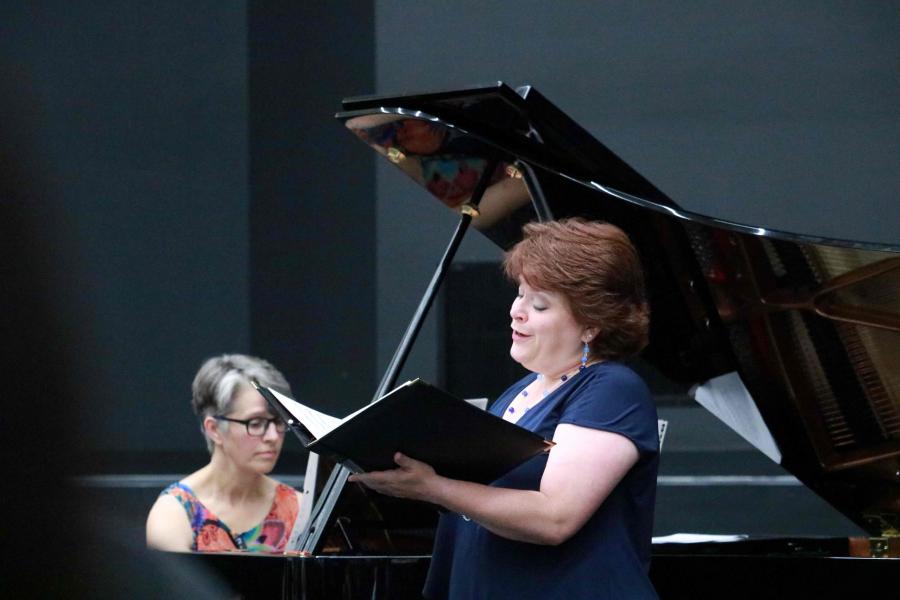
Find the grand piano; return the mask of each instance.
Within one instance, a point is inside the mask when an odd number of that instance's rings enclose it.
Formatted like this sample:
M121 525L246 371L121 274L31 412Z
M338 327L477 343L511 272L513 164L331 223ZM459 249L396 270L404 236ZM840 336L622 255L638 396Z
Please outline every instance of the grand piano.
M504 250L519 241L523 223L573 216L612 222L626 231L639 249L645 266L652 313L650 344L640 358L668 378L694 388L696 398L869 535L857 538L773 538L712 544L655 544L651 576L662 598L855 597L867 592L896 597L900 558L900 246L819 238L732 223L685 211L530 86L515 88L500 84L414 95L346 98L337 117L352 134L398 168L459 218L435 274L373 398L392 388L464 234L473 228ZM321 464L308 483L316 499L307 525L294 540L295 551L284 557L191 556L214 567L246 597L325 598L415 598L419 593L427 566L436 508L387 498L347 483L344 468Z

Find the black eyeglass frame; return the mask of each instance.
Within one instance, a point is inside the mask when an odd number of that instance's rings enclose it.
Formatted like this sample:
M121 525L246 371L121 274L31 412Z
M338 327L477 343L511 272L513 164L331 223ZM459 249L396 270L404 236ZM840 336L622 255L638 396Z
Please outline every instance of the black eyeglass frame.
M281 434L285 433L288 427L286 422L282 419L278 417L269 418L259 417L255 417L251 419L236 419L220 415L214 415L213 418L217 420L239 423L244 425L248 435L252 437L264 437L270 425L274 425L277 434ZM265 421L265 426L261 434L253 434L250 430L250 424L254 421Z

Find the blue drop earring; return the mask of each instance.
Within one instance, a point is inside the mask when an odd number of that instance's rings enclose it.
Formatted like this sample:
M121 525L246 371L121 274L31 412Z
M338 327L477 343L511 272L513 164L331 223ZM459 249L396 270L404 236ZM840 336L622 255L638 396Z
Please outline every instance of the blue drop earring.
M588 356L589 352L589 346L587 342L583 342L583 352L580 360L580 364L579 371L584 370L587 365Z

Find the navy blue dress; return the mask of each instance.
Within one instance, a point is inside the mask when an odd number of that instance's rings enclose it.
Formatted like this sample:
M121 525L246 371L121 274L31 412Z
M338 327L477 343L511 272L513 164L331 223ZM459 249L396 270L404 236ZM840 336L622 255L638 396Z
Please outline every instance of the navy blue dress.
M556 547L514 541L495 535L476 523L451 512L441 516L432 561L424 592L425 597L433 600L492 599L502 598L643 600L658 598L648 578L659 453L656 410L649 390L637 374L619 362L593 364L566 382L519 419L518 424L550 440L557 425L565 423L618 433L630 439L640 452L639 460L576 535ZM547 454L532 459L491 484L498 487L537 490L547 462ZM500 417L515 397L536 377L532 373L509 388L489 409Z

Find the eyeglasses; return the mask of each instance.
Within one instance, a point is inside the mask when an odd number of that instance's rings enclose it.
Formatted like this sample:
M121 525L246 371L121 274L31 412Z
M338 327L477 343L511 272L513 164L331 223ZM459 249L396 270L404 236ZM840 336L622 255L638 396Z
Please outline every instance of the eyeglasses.
M256 437L260 437L264 436L270 424L274 425L276 432L280 434L285 432L287 428L287 424L278 417L268 418L258 417L246 420L230 418L225 416L215 415L214 419L244 424L248 435Z

